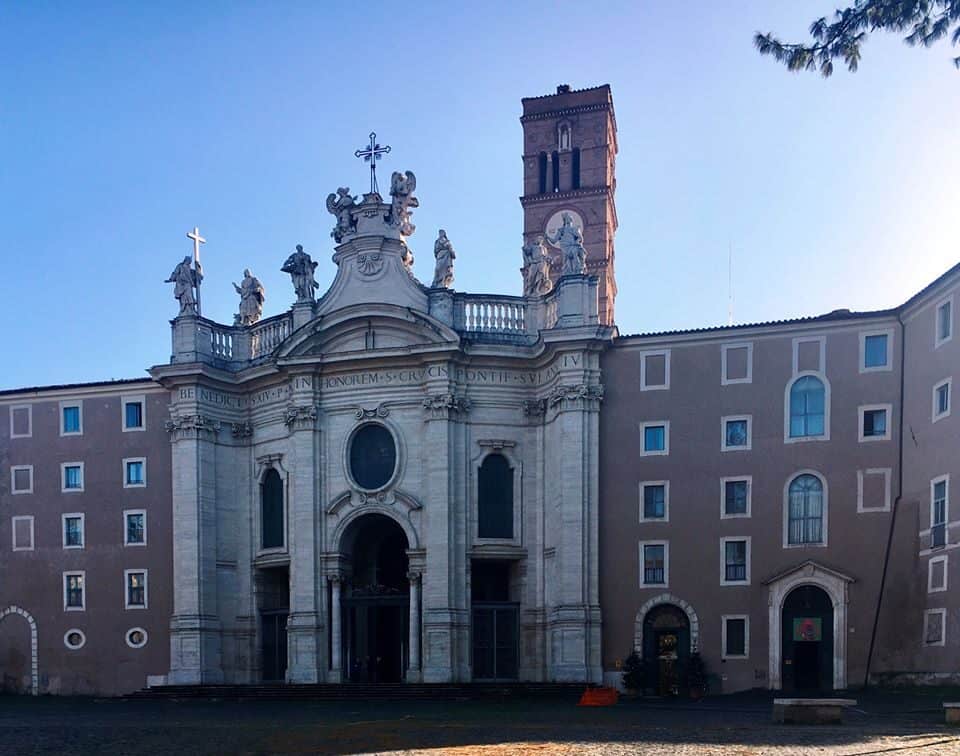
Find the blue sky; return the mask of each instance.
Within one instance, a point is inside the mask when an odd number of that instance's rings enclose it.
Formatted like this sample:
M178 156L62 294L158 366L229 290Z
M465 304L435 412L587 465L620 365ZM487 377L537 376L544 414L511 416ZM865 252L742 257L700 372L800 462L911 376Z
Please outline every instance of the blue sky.
M744 322L817 314L839 307L866 309L897 305L960 258L956 234L960 73L951 66L949 44L915 51L893 35L870 39L858 74L796 75L754 51L750 37L757 29L799 38L814 16L832 11L834 2L754 2L500 3L125 3L7 2L0 9L0 215L6 347L0 387L11 387L138 376L169 357L169 323L177 308L165 279L191 247L184 233L198 223L204 236L204 315L230 323L238 301L231 285L248 266L267 286L266 315L288 309L293 289L279 267L298 242L315 256L322 291L335 274L325 196L342 184L361 192L368 175L353 154L373 128L393 149L381 171L413 169L418 177L417 234L411 239L420 279L430 280L435 230L445 227L458 252L455 288L470 291L520 293L521 161L520 97L553 92L557 84L612 84L620 139L618 162L617 319L622 333L724 324L728 316L727 251L734 247L734 320Z

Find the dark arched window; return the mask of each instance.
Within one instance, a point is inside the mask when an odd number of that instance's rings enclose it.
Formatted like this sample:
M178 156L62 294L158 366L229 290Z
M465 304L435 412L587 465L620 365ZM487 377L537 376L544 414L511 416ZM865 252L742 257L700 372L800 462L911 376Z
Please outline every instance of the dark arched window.
M823 485L818 477L810 474L802 474L791 480L788 491L788 544L823 543L824 492Z
M508 539L513 538L513 471L507 459L502 454L490 454L484 460L479 469L478 494L478 538L499 538Z
M789 402L790 415L789 436L795 438L802 437L823 436L825 432L825 414L826 404L824 383L815 376L807 375L796 380L790 389Z
M555 150L552 154L552 177L551 190L555 192L560 190L560 170L559 153Z
M574 148L572 152L572 189L580 189L580 175L581 153L580 148Z
M284 522L283 483L279 473L276 469L269 469L264 477L261 487L261 522L262 548L275 548L284 546Z
M547 156L546 152L540 152L538 158L538 193L543 194L547 192Z

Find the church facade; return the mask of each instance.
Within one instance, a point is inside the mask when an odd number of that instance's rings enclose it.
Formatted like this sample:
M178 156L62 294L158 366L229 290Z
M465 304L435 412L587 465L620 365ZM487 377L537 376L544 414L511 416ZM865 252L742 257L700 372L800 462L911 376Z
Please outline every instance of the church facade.
M703 659L716 689L850 689L871 680L953 681L960 648L960 608L951 588L951 552L960 541L948 504L958 442L951 394L959 341L952 339L956 267L900 307L872 313L837 312L802 320L671 333L622 335L616 326L614 265L616 120L607 86L523 100L523 296L466 294L451 288L455 251L443 231L435 243L436 272L430 287L412 276L414 173L394 173L388 197L342 189L329 197L336 276L319 298L313 259L299 246L286 262L297 298L289 311L261 320L262 286L247 272L235 325L218 324L198 314L196 266L187 257L170 277L182 310L172 322L172 356L142 380L0 391L0 664L6 689L29 692L118 694L152 684L367 682L570 681L616 684L631 651L644 661L648 685L667 695L681 690L694 653Z

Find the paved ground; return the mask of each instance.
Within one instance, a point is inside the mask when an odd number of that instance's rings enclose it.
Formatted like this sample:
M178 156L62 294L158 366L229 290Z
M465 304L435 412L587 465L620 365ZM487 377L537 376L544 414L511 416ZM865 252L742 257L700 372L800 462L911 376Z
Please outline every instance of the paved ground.
M139 701L54 698L0 697L0 754L282 754L433 753L501 755L524 754L702 754L771 755L801 754L923 756L960 753L960 730L944 727L940 700L960 700L960 690L953 693L861 694L859 710L852 712L845 725L828 727L775 725L770 722L770 696L754 695L714 698L699 702L628 701L607 709L576 708L571 702L534 700L506 702L348 702L260 701L251 703Z

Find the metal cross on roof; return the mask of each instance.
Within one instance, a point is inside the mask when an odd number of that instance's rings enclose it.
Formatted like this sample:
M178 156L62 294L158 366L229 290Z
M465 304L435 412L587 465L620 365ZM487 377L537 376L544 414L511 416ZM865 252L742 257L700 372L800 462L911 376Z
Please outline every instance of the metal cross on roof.
M370 163L371 177L371 193L378 193L378 189L375 170L376 166L376 161L380 159L382 155L391 152L391 146L381 146L376 141L376 136L375 132L371 132L369 136L370 140L369 146L359 150L355 151L355 156L361 158Z

